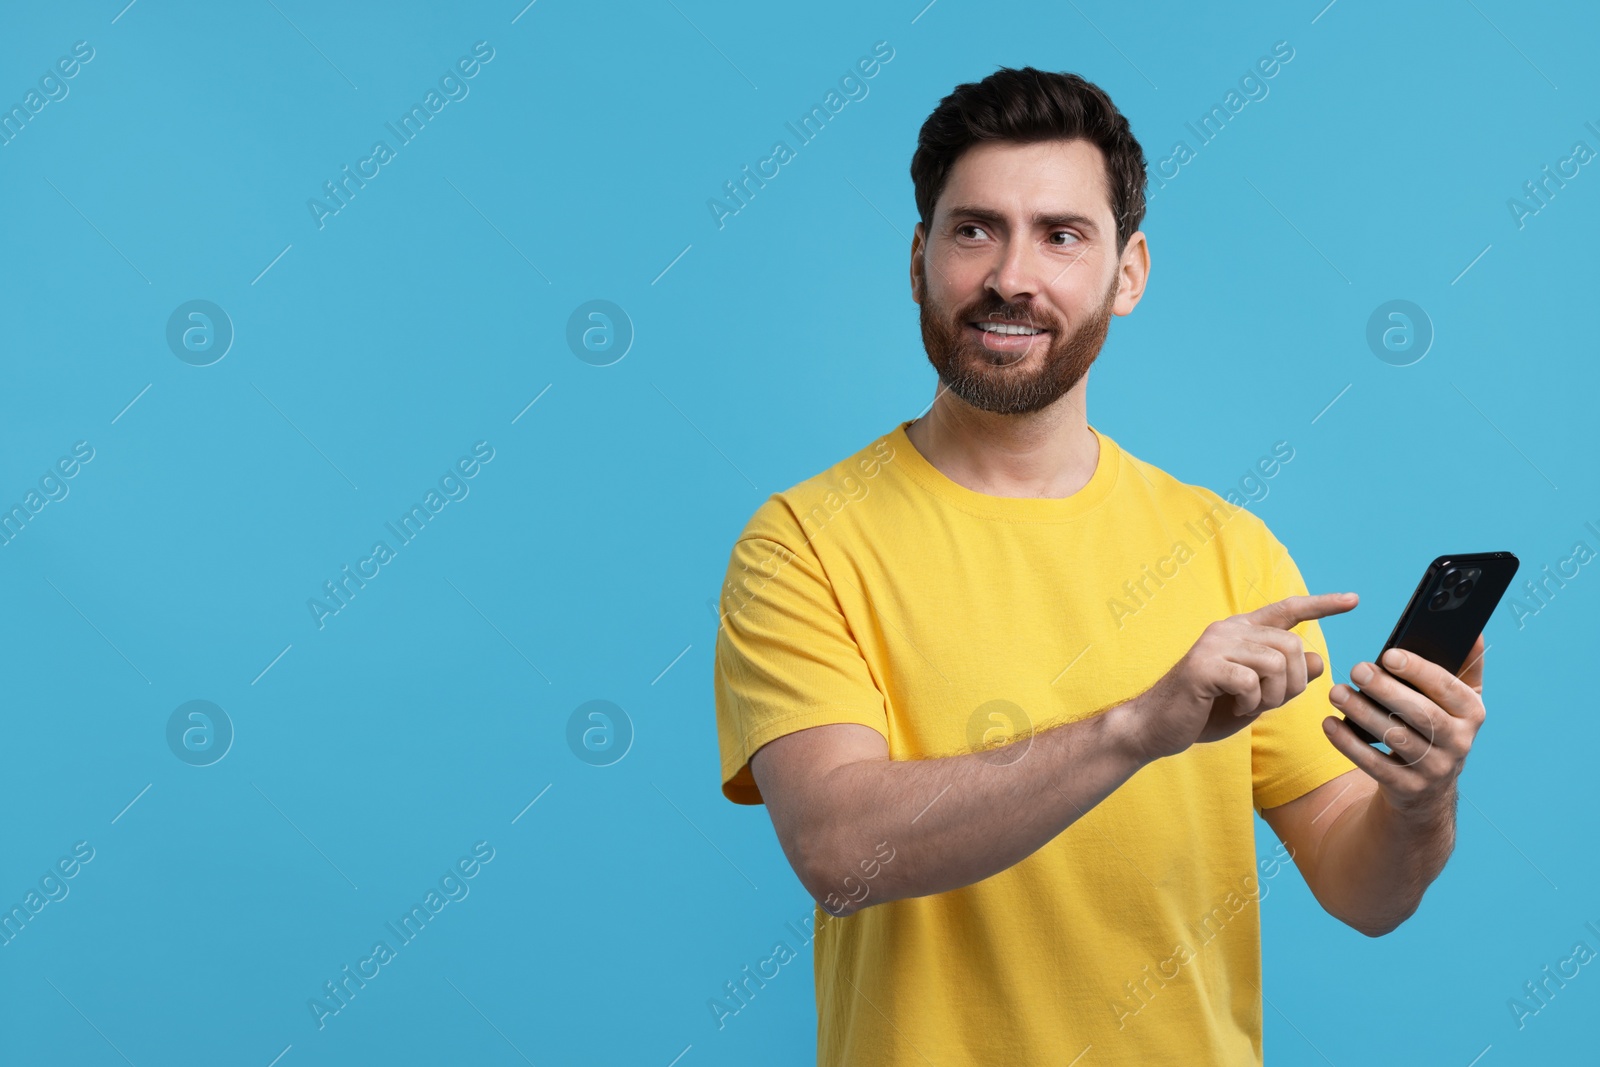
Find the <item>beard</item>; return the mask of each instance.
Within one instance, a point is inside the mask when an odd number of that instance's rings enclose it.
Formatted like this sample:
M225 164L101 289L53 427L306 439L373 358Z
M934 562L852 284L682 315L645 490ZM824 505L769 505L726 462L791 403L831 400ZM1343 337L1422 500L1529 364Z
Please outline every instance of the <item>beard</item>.
M1099 353L1107 336L1117 289L1116 277L1099 307L1073 331L1063 334L1060 323L1047 317L1030 302L1019 304L1006 303L990 292L972 306L947 315L926 297L920 306L920 322L925 350L943 385L972 407L995 414L1022 415L1048 407L1073 388L1086 374ZM1013 319L1049 331L1043 343L1048 346L1037 369L1028 372L1017 365L1035 357L1041 343L1036 341L1025 351L1009 353L990 351L979 339L965 333L968 322ZM926 264L922 273L924 294L928 293Z

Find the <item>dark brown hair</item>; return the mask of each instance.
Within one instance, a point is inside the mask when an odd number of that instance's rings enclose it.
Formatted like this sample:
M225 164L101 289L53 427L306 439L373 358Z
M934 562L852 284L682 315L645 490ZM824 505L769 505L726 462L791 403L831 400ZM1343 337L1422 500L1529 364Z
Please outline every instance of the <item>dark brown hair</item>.
M1146 164L1144 154L1127 121L1102 89L1075 74L1046 72L1030 67L1015 69L1002 67L979 82L960 84L940 102L921 127L910 167L917 206L925 231L931 227L935 204L957 159L973 144L990 141L1029 143L1060 139L1085 139L1098 146L1104 156L1111 209L1116 220L1118 253L1142 222L1146 208Z

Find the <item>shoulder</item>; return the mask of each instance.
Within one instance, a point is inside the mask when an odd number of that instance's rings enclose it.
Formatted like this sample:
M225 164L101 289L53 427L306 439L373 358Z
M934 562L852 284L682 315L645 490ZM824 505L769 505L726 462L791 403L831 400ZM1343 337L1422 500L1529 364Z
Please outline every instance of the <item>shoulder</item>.
M773 542L799 553L828 521L853 504L866 498L885 471L893 465L898 451L891 432L881 435L832 465L782 491L771 494L751 515L738 537L737 541L758 540Z
M1156 465L1137 457L1119 445L1123 463L1133 469L1127 480L1130 487L1147 495L1156 511L1180 523L1192 523L1209 540L1214 537L1226 551L1258 559L1271 557L1284 549L1265 522L1245 506L1248 501L1231 490L1224 495L1204 486L1185 482Z

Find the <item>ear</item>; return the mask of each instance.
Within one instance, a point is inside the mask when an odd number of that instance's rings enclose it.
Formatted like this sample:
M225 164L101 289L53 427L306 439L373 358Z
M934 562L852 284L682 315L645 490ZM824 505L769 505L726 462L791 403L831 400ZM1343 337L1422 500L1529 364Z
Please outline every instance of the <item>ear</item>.
M1119 286L1113 307L1113 313L1120 316L1131 313L1142 297L1150 273L1150 256L1147 239L1141 230L1130 236L1128 245L1124 250L1117 269Z
M910 274L911 290L913 301L919 305L923 302L925 295L923 291L922 279L926 246L925 231L923 225L920 221L915 226L911 245L910 266Z

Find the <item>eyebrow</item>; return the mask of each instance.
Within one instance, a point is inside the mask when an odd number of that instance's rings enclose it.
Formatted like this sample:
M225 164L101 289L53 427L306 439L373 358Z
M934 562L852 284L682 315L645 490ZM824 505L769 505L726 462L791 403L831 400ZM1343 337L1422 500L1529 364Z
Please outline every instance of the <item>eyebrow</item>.
M1052 228L1070 226L1075 226L1097 236L1100 229L1093 219L1079 213L1065 212L1044 212L1034 214L1030 219L1034 226ZM948 216L952 220L959 218L976 220L997 227L1004 227L1008 222L1002 214L994 210L974 205L956 205L949 209Z

